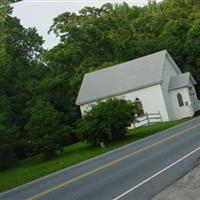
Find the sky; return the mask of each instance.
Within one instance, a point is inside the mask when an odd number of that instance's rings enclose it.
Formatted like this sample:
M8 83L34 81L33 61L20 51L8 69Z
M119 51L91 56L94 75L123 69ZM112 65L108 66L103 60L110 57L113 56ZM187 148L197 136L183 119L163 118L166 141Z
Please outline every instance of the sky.
M78 12L79 10L86 6L92 6L99 7L104 4L109 2L110 3L115 3L126 2L130 5L134 5L141 6L146 5L148 0L113 0L58 0L24 0L14 5L13 16L15 16L19 18L24 27L36 27L36 28L45 41L44 46L44 48L49 49L56 45L59 41L59 38L55 38L57 37L52 33L48 34L48 31L53 22L53 18L66 11L79 13Z

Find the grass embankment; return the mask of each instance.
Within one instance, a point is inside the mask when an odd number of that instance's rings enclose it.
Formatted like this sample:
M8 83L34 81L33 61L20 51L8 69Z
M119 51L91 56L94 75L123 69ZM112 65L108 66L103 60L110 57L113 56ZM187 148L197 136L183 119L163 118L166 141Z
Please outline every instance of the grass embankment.
M65 147L64 151L56 158L52 160L48 161L44 161L42 155L35 156L20 162L18 164L15 168L0 172L0 192L4 191L23 184L43 176L64 168L80 162L96 156L112 150L124 145L143 138L158 132L174 126L181 123L186 120L178 120L174 121L159 123L145 127L129 130L126 140L111 144L104 148L96 147L92 147L87 144L83 143L79 143L75 144Z

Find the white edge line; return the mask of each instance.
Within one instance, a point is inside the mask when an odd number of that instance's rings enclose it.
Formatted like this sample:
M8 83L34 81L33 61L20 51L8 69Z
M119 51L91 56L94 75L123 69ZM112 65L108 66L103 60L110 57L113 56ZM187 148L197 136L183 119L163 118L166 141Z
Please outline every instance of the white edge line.
M200 147L197 148L183 157L171 164L166 167L158 172L152 176L146 179L130 189L117 197L112 200L118 200L120 199L129 193L133 191L149 181L157 176L161 174L170 168L179 163L188 157L200 150Z
M105 156L121 150L130 146L134 144L141 143L155 136L156 135L161 135L165 132L169 130L177 128L190 123L196 121L200 119L200 117L196 117L180 124L176 125L172 127L159 132L155 134L151 135L147 137L125 145L117 148L110 151L97 156L93 157L81 162L65 168L59 170L51 173L47 175L45 175L41 177L26 183L11 189L3 192L0 192L0 197L5 195L11 192L13 192L17 190L22 189L30 185L38 182L49 178L59 174L65 171L75 167L78 167L88 162L90 162Z

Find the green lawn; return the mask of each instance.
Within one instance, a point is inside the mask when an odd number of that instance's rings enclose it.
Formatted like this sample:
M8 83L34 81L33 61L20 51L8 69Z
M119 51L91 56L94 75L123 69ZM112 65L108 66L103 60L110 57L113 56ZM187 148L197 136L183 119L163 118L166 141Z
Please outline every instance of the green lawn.
M20 162L15 168L0 172L0 192L4 191L23 184L43 176L64 168L80 162L96 156L104 153L124 145L140 139L174 126L183 122L187 120L179 120L175 121L159 123L147 127L143 127L131 130L129 130L126 140L116 143L110 145L104 148L96 147L92 147L84 143L79 143L71 145L66 147L62 153L56 158L52 160L48 161L44 161L41 155L36 156L25 160Z

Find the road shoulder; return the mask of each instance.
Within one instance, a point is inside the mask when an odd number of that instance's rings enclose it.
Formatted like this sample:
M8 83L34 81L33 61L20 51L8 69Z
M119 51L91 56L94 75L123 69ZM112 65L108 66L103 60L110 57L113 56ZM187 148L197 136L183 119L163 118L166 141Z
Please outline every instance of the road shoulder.
M152 200L175 200L173 199L180 200L199 200L200 194L200 164L197 166L191 171L190 172L180 179L178 181L156 195Z

